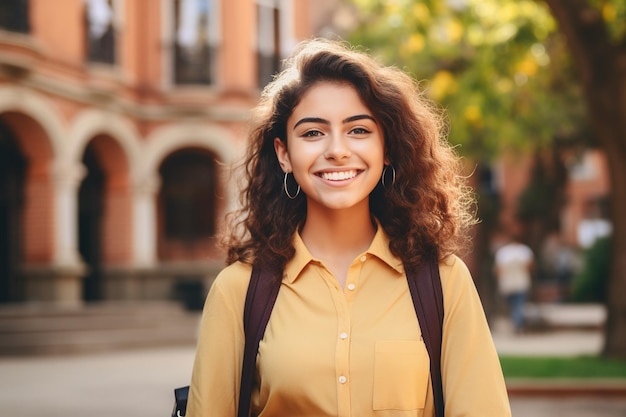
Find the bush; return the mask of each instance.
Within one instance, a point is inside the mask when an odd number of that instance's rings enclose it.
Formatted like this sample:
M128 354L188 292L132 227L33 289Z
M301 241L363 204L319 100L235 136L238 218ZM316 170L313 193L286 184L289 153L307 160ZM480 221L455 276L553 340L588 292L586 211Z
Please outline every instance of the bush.
M558 357L552 357L534 356L530 357L516 356L501 356L500 360L505 378L624 378L626 375L626 361L610 359L596 356Z
M611 240L608 236L599 239L588 249L583 253L583 265L581 270L574 278L572 286L571 299L576 302L596 302L605 303L607 300L607 289L610 271L611 257Z

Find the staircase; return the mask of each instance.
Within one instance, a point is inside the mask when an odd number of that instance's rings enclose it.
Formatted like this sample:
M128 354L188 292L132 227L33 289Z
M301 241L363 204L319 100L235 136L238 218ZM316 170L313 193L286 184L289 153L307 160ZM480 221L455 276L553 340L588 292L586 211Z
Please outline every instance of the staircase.
M43 305L22 305L0 306L0 356L46 354L66 354L147 347L155 347L181 345L195 346L197 331L201 313L197 311L187 311L180 303L170 302L137 302L113 303L107 302L99 304L90 304L75 308Z

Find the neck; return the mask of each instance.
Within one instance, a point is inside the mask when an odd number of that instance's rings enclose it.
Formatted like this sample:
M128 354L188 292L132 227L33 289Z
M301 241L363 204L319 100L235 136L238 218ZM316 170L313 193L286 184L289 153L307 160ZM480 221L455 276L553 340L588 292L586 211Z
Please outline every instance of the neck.
M341 210L327 211L323 213L313 210L309 211L301 234L303 241L313 256L325 262L333 263L339 258L351 260L367 249L373 240L376 230L371 218L368 206L363 210Z

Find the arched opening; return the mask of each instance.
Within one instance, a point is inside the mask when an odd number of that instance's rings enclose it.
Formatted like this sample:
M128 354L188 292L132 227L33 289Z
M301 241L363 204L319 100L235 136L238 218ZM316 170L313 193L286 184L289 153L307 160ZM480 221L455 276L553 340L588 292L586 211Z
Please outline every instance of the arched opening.
M101 299L102 259L102 221L104 202L104 189L105 175L92 141L86 148L82 161L87 170L87 174L79 187L78 203L79 251L83 260L88 265L88 271L83 282L83 297L85 301L95 301Z
M162 184L158 199L159 225L159 258L163 260L196 259L209 255L214 248L214 238L216 231L216 218L218 194L218 186L217 169L214 155L205 150L197 149L183 149L173 153L166 158L162 164L159 171L162 179Z
M86 175L80 186L78 193L78 243L80 255L87 266L87 273L84 278L83 297L85 301L95 301L127 296L129 294L116 292L116 286L113 282L123 280L127 277L118 273L132 260L132 231L131 196L129 182L129 168L128 159L120 143L114 138L105 134L98 134L89 141L83 153L82 163L86 170Z
M23 301L24 297L24 290L23 281L20 277L19 270L22 260L22 213L24 201L24 183L26 168L26 160L18 146L18 141L9 127L0 120L0 303Z

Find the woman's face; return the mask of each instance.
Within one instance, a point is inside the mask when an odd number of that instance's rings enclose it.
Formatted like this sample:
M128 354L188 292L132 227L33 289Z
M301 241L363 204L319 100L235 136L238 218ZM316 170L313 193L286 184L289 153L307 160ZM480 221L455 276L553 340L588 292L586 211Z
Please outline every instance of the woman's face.
M362 102L357 92L351 85L332 82L319 82L311 87L303 96L287 121L287 148L280 139L275 138L275 148L281 166L285 172L291 172L307 197L307 210L343 210L359 207L369 209L368 197L377 184L381 176L384 164L384 140L381 128L376 122L372 113Z

